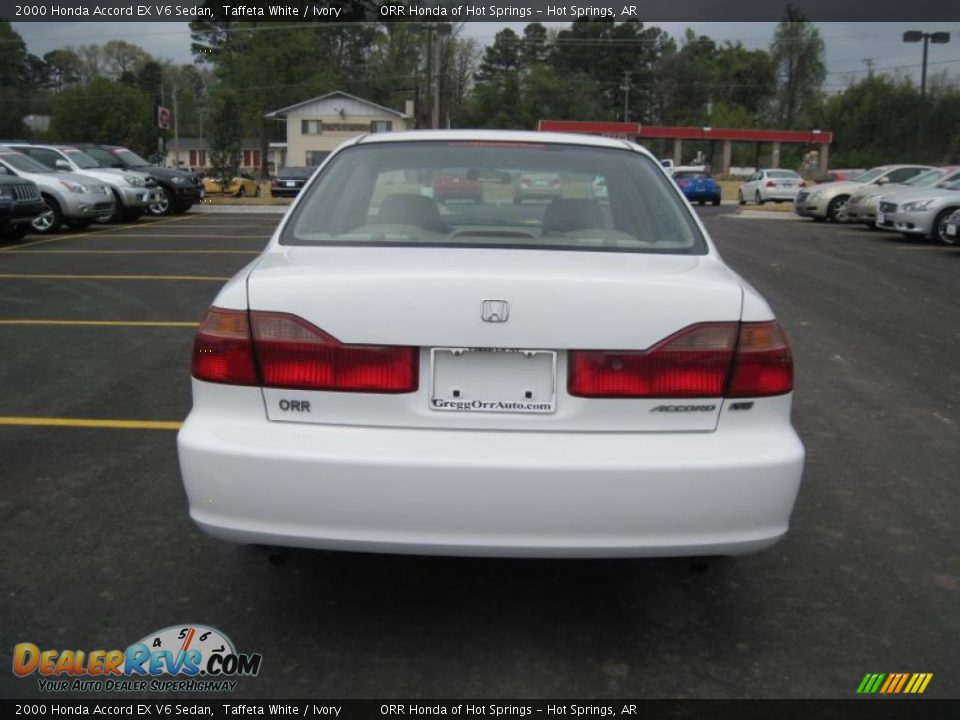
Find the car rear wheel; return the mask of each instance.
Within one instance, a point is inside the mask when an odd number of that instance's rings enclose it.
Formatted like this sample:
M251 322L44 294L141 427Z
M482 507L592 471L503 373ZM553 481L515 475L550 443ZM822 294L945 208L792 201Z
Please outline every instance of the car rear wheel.
M721 200L718 198L714 199L711 202L713 206L718 206L721 204Z
M31 227L34 232L42 234L49 234L57 231L63 222L63 218L58 203L51 197L45 195L41 197L48 209L33 219Z
M742 190L738 190L738 204L740 205L744 205L747 203L746 202L743 195Z
M236 196L236 197L241 198L245 197L246 196L245 187L241 185L238 190Z
M946 230L947 219L955 212L956 208L948 208L939 213L934 222L931 235L932 239L940 242L945 245L954 246L960 244L960 237L947 235Z
M844 209L850 196L838 196L829 203L827 210L827 219L834 223L839 222L839 215Z
M256 198L260 197L261 193L261 189L259 185L257 185L254 193L254 197Z
M755 194L755 200L756 204L762 206L764 203L764 201L761 194L759 190L757 190Z

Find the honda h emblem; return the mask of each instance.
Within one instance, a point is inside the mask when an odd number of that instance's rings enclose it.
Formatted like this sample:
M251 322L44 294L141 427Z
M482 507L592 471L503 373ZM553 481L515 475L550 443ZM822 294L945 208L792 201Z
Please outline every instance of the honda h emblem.
M483 321L487 322L496 323L507 322L509 315L509 302L501 300L483 300L481 316Z

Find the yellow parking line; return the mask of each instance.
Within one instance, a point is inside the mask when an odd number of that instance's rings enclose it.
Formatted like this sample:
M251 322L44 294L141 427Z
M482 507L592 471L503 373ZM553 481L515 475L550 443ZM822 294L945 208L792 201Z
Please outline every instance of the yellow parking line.
M109 321L75 320L33 319L0 319L0 326L81 326L104 327L188 327L192 328L200 326L198 322L135 321Z
M113 228L109 228L71 234L58 235L44 238L26 243L19 243L8 248L0 248L0 253L10 252L15 249L19 250L23 248L58 241L94 237L136 227L148 227L144 225L126 224ZM188 218L182 217L177 217L160 220L152 221L152 225L166 224L176 222L181 222Z
M155 233L147 234L139 233L135 234L131 233L118 234L111 235L110 239L121 239L125 240L134 239L169 239L174 238L186 240L205 239L240 239L265 241L270 239L270 235L247 235L225 234L198 235L196 234L163 234Z
M142 281L216 281L221 282L229 280L229 277L217 276L192 276L170 275L98 275L66 274L32 274L0 273L0 279L56 280L109 280Z
M136 250L41 250L19 250L7 251L7 254L23 254L27 255L46 254L74 254L78 255L87 254L238 254L259 255L261 251L253 250L213 250L209 249L173 250L158 249Z
M182 426L182 422L176 421L121 420L82 418L32 417L22 416L0 416L0 426L37 426L123 429L177 430Z

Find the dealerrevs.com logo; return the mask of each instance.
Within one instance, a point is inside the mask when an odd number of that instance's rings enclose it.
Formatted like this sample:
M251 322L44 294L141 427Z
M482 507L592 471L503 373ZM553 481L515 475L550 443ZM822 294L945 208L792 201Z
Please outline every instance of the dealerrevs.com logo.
M13 656L13 673L22 679L37 675L38 689L45 692L107 692L184 691L188 692L235 691L239 677L253 677L259 673L262 655L238 653L230 639L218 630L202 625L172 626L151 634L121 650L42 649L35 644L26 642L15 645Z

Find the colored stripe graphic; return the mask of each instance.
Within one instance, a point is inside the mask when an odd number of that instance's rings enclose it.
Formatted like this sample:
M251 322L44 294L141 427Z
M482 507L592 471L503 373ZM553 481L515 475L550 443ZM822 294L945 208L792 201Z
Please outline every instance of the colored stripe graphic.
M866 673L855 691L859 694L923 694L932 679L933 673Z

